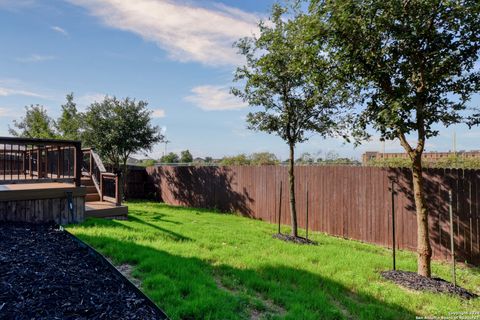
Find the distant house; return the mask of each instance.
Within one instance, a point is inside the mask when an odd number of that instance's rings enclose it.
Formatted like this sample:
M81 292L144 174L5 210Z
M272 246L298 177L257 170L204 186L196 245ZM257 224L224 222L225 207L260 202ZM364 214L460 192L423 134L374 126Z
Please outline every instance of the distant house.
M138 165L141 161L141 160L131 157L130 156L127 160L127 164L130 165Z
M465 158L480 158L480 150L464 151L463 150L456 152L426 152L422 154L422 159L433 163L442 159L447 158L454 155ZM384 153L372 151L367 151L362 156L362 165L367 165L370 161L377 160L385 159L402 158L407 159L409 154L400 152L396 153Z

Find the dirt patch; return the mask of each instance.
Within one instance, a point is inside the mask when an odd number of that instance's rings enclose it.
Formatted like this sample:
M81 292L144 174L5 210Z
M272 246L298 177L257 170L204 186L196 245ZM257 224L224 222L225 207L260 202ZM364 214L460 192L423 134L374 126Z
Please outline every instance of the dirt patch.
M261 301L261 302L265 308L264 310L258 310L257 308L251 307L248 312L250 316L249 319L252 320L256 320L268 318L268 315L274 315L283 316L286 314L286 310L282 307L276 304L271 300L257 293L251 298L255 298ZM214 274L214 280L218 288L229 293L233 295L237 295L239 291L246 292L243 287L236 289L232 289L225 286L221 281L220 276Z
M318 243L312 240L304 238L299 236L295 237L290 235L284 234L278 234L278 233L271 236L274 238L279 239L283 241L297 243L297 244L314 245L318 245Z
M418 291L427 291L439 293L446 293L456 295L462 298L466 299L470 299L478 297L476 294L470 292L465 289L458 286L455 286L451 283L440 278L429 278L425 277L413 272L401 271L385 271L380 273L383 277L396 283L397 284L406 288Z
M124 278L86 248L82 246L66 233L51 226L44 226L21 224L0 224L0 319L162 319L166 318L132 287Z
M118 266L115 266L117 270L118 270L128 279L138 288L141 289L141 281L133 276L132 274L134 266L133 266L129 264L122 264Z

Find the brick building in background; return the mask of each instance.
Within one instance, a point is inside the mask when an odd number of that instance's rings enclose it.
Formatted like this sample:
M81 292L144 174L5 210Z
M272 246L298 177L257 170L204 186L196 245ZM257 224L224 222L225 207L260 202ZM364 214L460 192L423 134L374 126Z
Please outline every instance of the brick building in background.
M480 150L471 150L473 151L441 152L427 152L423 153L422 159L432 163L451 156L454 155L465 158L476 158L480 159ZM366 151L362 156L362 165L368 165L369 162L373 160L389 159L396 158L403 158L408 159L408 154L399 152L397 153L385 153L373 151Z

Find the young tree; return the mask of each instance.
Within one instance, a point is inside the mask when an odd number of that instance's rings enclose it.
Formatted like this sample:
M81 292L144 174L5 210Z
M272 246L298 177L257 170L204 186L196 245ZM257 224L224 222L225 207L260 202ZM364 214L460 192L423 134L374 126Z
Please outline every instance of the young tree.
M208 156L204 158L204 160L206 164L214 163L212 162L214 161L212 157Z
M179 156L175 153L171 152L166 155L162 156L160 160L161 163L165 163L169 164L174 163L178 163L179 161Z
M56 128L59 136L64 139L71 140L81 140L82 118L82 114L78 112L74 98L73 93L71 93L66 96L66 103L61 106L62 111L61 116L57 119L56 124Z
M299 158L297 158L295 162L299 164L306 165L308 164L309 165L313 164L315 161L314 157L309 153L307 152L305 152L301 154Z
M252 107L263 107L262 111L249 113L247 120L250 129L278 135L286 142L289 148L289 183L292 236L297 238L297 217L295 199L294 151L296 145L309 139L307 133L314 132L323 136L334 134L340 121L335 120L339 114L339 101L333 101L331 97L339 98L329 92L336 86L329 74L329 65L324 56L316 54L323 44L313 37L317 30L306 34L303 30L316 30L316 21L301 13L298 8L285 8L275 4L272 9L271 24L261 22L259 26L260 32L259 36L242 39L236 43L240 54L246 57L246 65L237 69L234 80L244 86L240 89L235 87L231 92L241 98ZM306 67L315 69L317 73L305 72Z
M480 89L480 76L477 63L480 46L480 2L476 0L425 0L421 1L399 0L339 0L333 1L313 0L311 9L325 25L329 32L331 46L329 52L335 64L342 72L342 80L360 92L364 108L358 122L361 129L371 126L378 131L383 139L398 139L410 158L413 177L413 191L417 215L418 235L418 274L431 277L430 261L432 253L429 238L428 215L423 188L422 165L422 156L427 138L438 135L438 125L448 126L452 124L467 122L471 116L467 104L472 94Z
M180 158L180 162L183 163L189 163L193 162L193 157L189 150L183 150L185 151L181 151Z
M25 109L26 112L24 117L22 117L20 121L14 120L13 123L14 128L9 127L9 133L14 136L18 137L51 139L57 136L54 130L55 124L53 119L48 116L47 111L42 105L34 105L26 106Z
M138 164L141 166L147 167L154 166L156 163L157 162L153 159L144 159Z
M105 97L104 101L93 103L88 109L85 115L84 122L84 138L86 145L95 148L102 158L111 164L115 170L122 172L122 178L124 182L124 192L126 188L127 161L131 154L142 152L151 151L155 143L161 142L163 137L159 132L159 128L151 124L151 112L146 109L148 103L144 101L136 101L129 98L118 100L117 98Z
M250 156L250 164L253 165L275 165L279 163L279 161L275 154L268 152L260 152L256 153L252 153Z
M251 160L247 156L246 154L239 154L239 155L228 157L223 157L220 162L220 165L226 166L241 165L249 165L251 164Z

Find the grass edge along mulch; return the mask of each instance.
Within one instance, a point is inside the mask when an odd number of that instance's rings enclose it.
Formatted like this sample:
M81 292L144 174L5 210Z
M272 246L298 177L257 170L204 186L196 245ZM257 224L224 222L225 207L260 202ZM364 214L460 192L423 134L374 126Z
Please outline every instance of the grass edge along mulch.
M397 284L406 288L418 291L428 291L441 294L444 293L456 295L464 299L473 299L479 296L459 286L440 278L430 278L422 276L414 272L396 270L392 271L384 271L380 273L384 278L392 281Z
M445 315L453 311L480 310L479 298L466 301L447 294L418 293L405 290L380 276L380 272L391 267L391 252L382 247L325 235L316 231L308 237L317 242L317 246L295 244L272 238L277 226L260 221L229 214L223 214L203 209L175 207L153 202L129 202L130 221L87 220L84 224L70 227L70 231L118 264L127 263L133 265L133 274L142 281L142 288L173 319L247 319L260 310L265 319L340 319L344 318L363 319L411 319L418 315ZM461 267L458 271L459 283L476 293L480 290L480 270ZM412 271L416 269L416 259L414 253L401 251L397 255L398 269ZM448 265L433 262L433 275L447 279L450 273ZM265 301L270 301L279 308L269 308ZM282 233L288 234L290 228L282 226ZM278 313L274 309L286 311Z
M81 244L74 236L52 224L2 223L0 227L0 290L0 318L31 319L37 318L50 319L56 318L61 319L104 319L108 316L132 319L167 319L166 315L139 292L119 273L113 268L104 263L103 258L89 247Z

